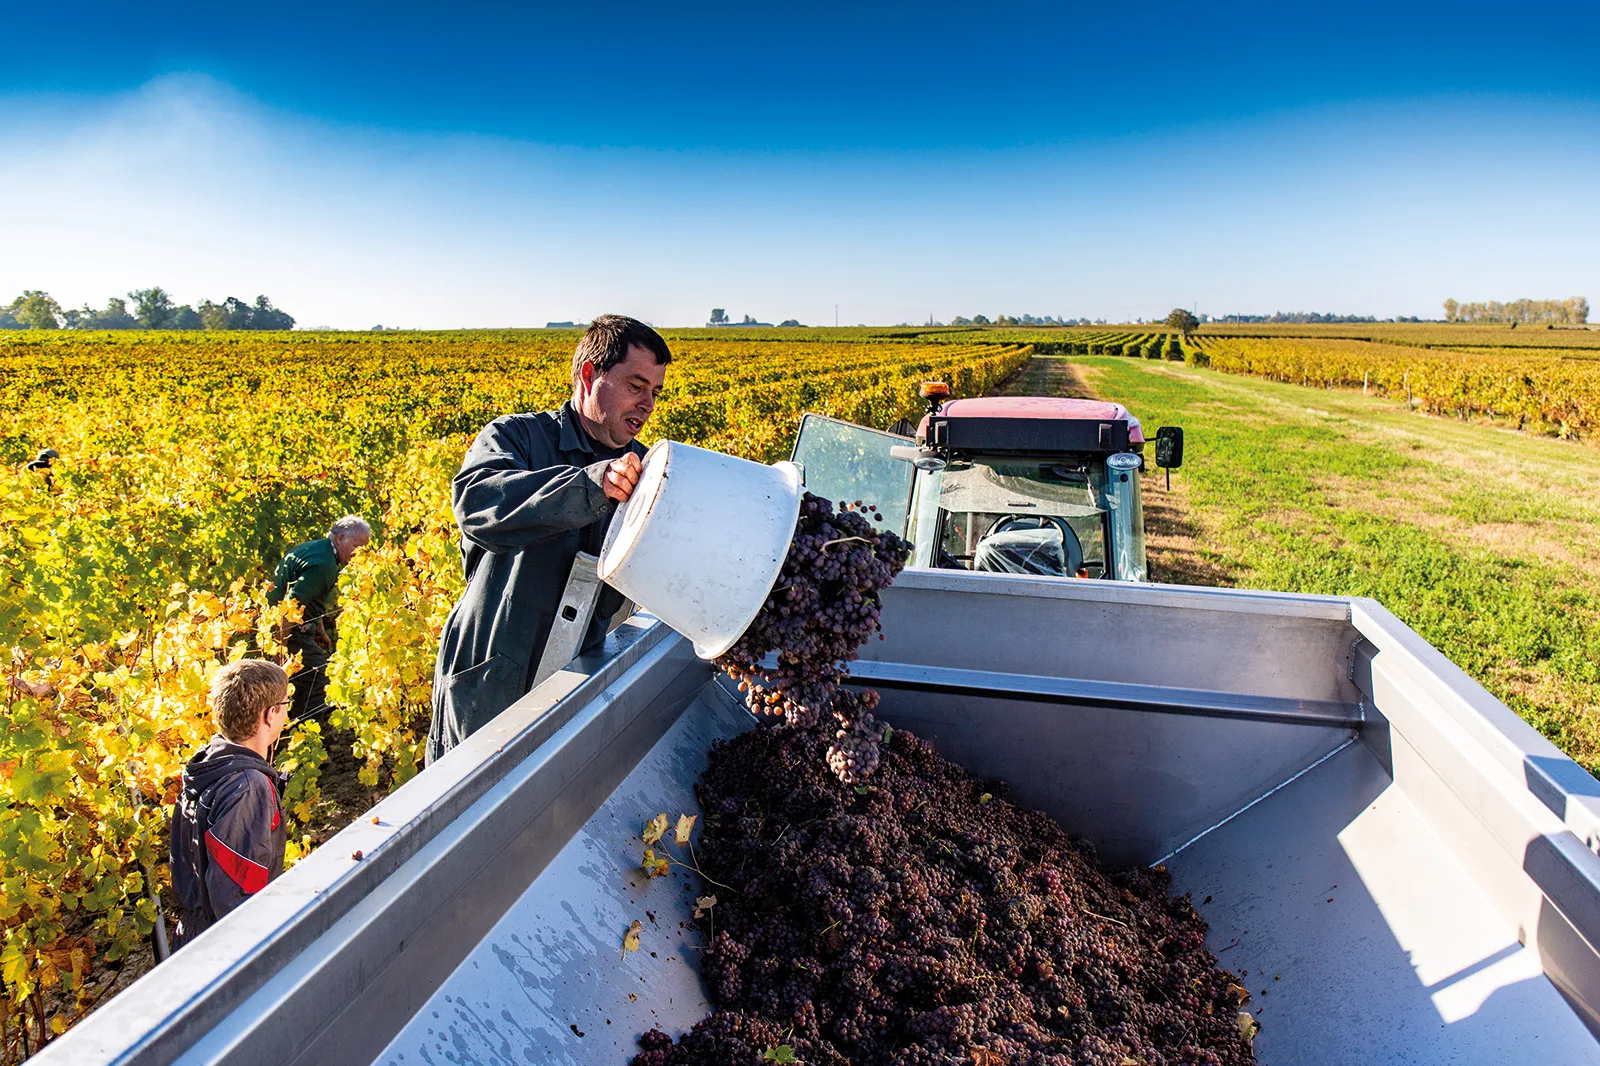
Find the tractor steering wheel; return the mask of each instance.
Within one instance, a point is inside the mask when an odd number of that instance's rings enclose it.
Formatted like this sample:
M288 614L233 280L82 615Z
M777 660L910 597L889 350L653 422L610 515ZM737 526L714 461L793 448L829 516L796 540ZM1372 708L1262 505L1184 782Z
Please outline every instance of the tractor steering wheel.
M1064 565L1064 576L1073 576L1083 566L1083 551L1080 539L1065 520L1059 516L1011 514L998 518L980 538L979 544L995 535L1021 529L1041 529L1053 526L1061 534Z

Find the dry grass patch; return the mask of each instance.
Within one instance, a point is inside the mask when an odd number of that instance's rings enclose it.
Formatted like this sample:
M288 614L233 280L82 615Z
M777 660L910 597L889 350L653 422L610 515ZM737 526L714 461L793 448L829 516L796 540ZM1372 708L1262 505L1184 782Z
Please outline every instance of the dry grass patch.
M1335 475L1322 475L1315 479L1326 507L1355 510L1422 527L1441 534L1451 545L1464 549L1483 549L1508 558L1519 558L1567 568L1600 583L1600 524L1573 520L1541 519L1471 521L1452 509L1455 498L1448 483L1419 474L1409 479L1378 484Z

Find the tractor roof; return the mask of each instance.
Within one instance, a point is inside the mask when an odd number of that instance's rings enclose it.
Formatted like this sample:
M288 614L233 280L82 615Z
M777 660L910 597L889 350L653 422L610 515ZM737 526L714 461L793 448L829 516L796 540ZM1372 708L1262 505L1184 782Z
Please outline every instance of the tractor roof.
M918 428L917 440L965 451L1119 451L1144 445L1141 423L1121 404L1085 399L1054 397L976 397L945 402L936 413L923 418Z

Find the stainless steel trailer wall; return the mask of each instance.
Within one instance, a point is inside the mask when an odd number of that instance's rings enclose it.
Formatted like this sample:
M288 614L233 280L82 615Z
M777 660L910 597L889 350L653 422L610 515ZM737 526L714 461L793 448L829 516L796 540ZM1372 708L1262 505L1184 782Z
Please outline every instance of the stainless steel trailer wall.
M1166 862L1178 891L1191 891L1223 964L1247 975L1264 1028L1256 1044L1263 1063L1600 1062L1593 1024L1600 1011L1599 784L1378 606L1368 601L910 571L886 595L886 642L871 644L855 673L884 693L883 714L978 772L1010 781L1013 800L1043 808L1117 862ZM604 653L550 679L479 735L378 805L379 824L359 821L194 944L45 1050L40 1063L623 1062L642 1028L683 1028L705 1011L687 920L695 884L684 876L638 883L638 825L659 810L693 810L690 789L710 740L751 722L677 635L639 618L614 634ZM649 912L641 952L620 950L627 921Z

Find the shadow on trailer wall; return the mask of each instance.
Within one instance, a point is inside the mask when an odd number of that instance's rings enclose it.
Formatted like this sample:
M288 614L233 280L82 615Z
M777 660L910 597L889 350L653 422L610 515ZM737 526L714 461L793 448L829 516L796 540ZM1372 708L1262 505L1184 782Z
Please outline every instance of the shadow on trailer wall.
M1014 800L1044 809L1116 862L1164 862L1210 924L1209 946L1251 989L1263 1063L1596 1062L1600 1052L1592 1027L1600 1001L1600 785L1409 630L1371 601L910 570L885 594L886 641L870 643L855 675L883 693L882 714L978 772L1010 781ZM698 813L691 792L711 739L753 727L750 717L678 635L639 617L614 632L603 652L551 677L486 729L379 804L379 824L357 823L40 1055L40 1063L623 1063L643 1029L684 1030L707 1011L688 922L697 885L682 876L640 881L638 829L658 811ZM645 914L641 951L622 950L623 933Z

